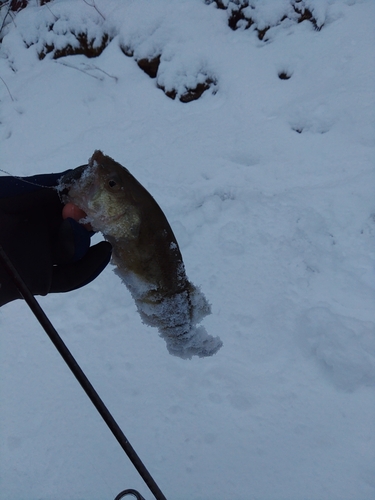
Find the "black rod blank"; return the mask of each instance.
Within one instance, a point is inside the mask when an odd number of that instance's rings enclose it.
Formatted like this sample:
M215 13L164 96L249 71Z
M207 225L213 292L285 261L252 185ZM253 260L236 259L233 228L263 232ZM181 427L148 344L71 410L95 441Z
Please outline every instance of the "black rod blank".
M39 304L10 260L1 244L0 245L0 260L11 277L22 296L66 363L97 410L123 449L146 484L157 500L167 500L129 442L119 426L92 385L80 367Z

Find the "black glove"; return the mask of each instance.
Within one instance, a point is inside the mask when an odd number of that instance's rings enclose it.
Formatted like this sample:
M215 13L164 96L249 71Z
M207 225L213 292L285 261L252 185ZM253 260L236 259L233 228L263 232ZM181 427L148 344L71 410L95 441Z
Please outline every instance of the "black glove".
M49 293L66 292L82 287L96 278L110 261L112 246L104 240L90 248L91 233L73 219L62 220L63 205L56 190L52 188L57 185L59 179L64 173L38 175L21 179L5 176L0 176L0 243L30 290L35 295L45 295ZM0 306L21 297L11 278L0 262Z

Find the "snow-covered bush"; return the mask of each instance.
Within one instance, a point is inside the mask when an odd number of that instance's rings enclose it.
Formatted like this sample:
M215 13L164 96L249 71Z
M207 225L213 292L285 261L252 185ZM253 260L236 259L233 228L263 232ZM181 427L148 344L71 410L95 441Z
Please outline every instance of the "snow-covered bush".
M14 45L22 45L33 51L40 60L46 57L54 59L81 54L89 58L98 57L115 38L124 54L131 57L146 74L155 79L156 87L162 89L167 96L185 102L194 100L210 89L215 94L219 87L218 72L213 63L210 47L201 46L198 41L207 29L207 21L224 21L223 17L217 16L217 10L226 10L228 26L233 29L250 29L262 42L271 41L281 29L307 21L317 30L321 29L329 17L329 10L334 1L312 0L197 0L193 2L162 0L156 4L147 0L115 2L76 0L41 0L35 2L7 0L0 3L0 26L4 36L13 32L13 37L2 42L5 55L12 53ZM195 32L193 36L185 21L187 15L195 16ZM279 73L280 79L288 79L291 75L282 69ZM294 130L301 131L300 123L293 123ZM202 3L207 5L206 13L202 15Z
M73 0L57 0L48 6L30 7L19 13L17 21L19 31L27 48L33 48L37 53L39 59L43 59L48 53L55 59L69 55L82 54L88 57L96 57L103 51L113 37L113 31L110 25L97 10L84 3L77 8L77 2Z
M300 23L304 21L309 21L316 30L320 30L324 23L324 13L320 7L320 2L315 2L308 0L264 0L260 1L256 0L205 0L207 4L215 4L220 9L227 10L228 20L228 25L232 30L253 28L260 40L267 40L270 29L281 24Z
M89 58L98 57L117 34L121 50L128 56L133 57L138 66L151 77L156 79L156 86L164 91L167 96L173 99L177 98L183 102L189 102L198 98L209 88L216 92L217 78L209 63L203 48L198 46L184 25L186 10L191 8L183 3L176 3L174 11L171 15L169 2L162 3L162 8L155 9L146 1L143 10L129 2L111 12L111 5L101 4L98 8L96 3L72 0L56 0L46 5L25 4L15 16L17 29L13 29L9 12L9 1L3 10L3 20L8 13L9 30L13 32L11 37L3 42L3 50L6 55L12 53L14 43L20 44L32 51L41 60L47 57L54 59L81 54ZM148 13L147 23L144 19L146 9Z

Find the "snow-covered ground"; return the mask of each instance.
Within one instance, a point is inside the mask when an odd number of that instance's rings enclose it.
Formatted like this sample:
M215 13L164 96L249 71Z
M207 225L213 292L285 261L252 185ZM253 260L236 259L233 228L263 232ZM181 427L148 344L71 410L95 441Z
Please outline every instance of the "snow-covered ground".
M130 294L109 266L89 287L64 295L51 295L38 300L168 499L366 500L375 499L375 196L374 0L305 0L322 30L315 30L312 22L281 18L292 11L289 0L252 2L256 23L249 29L230 30L227 11L200 0L56 0L38 8L36 0L6 24L0 54L0 168L17 175L64 171L85 163L97 148L127 167L152 194L166 213L179 242L189 279L200 287L212 304L212 314L202 322L210 334L220 336L224 344L215 357L185 360L170 355L156 330L142 324ZM0 500L111 499L124 488L136 488L148 499L153 497L22 300L4 306L0 311L1 467ZM101 45L105 32L110 42L97 58L75 55L52 59L56 51L75 43L72 32L85 32L95 47ZM211 87L197 100L185 103L178 98L205 81ZM136 61L161 58L155 80L140 69ZM262 41L255 30L271 25ZM174 101L164 93L174 91Z

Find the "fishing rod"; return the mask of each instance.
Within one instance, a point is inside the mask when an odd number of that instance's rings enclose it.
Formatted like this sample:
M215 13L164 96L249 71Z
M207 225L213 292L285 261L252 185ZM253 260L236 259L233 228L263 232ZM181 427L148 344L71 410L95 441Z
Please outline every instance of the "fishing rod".
M166 500L166 498L127 439L119 426L90 382L65 344L60 336L16 269L6 253L2 245L0 243L0 260L11 277L15 285L37 319L85 392L119 443L150 490L157 500ZM125 490L117 496L115 500L118 500L130 494L134 496L139 500L145 500L136 490Z

